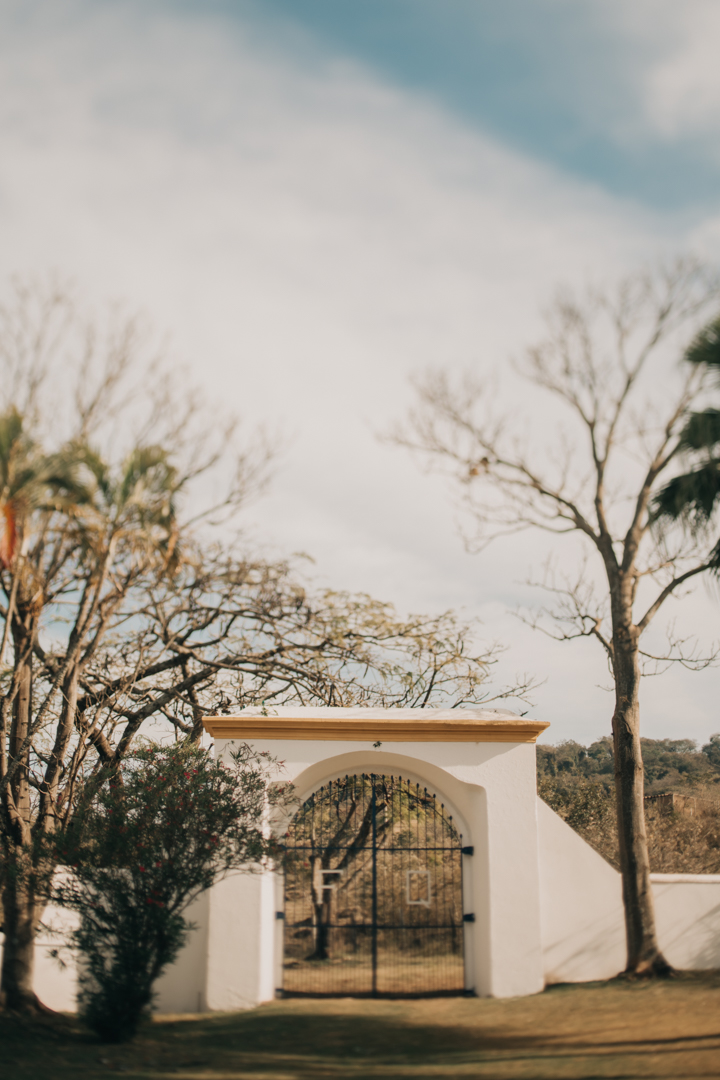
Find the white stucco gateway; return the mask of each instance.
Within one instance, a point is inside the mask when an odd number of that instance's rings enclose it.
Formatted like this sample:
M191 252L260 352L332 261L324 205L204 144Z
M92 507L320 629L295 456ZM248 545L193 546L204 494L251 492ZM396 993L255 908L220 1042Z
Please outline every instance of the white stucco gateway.
M535 993L544 986L540 915L535 740L549 724L494 710L278 708L263 716L253 709L234 717L209 717L204 724L215 740L218 756L226 755L237 743L247 743L258 751L266 751L283 763L277 777L293 784L300 804L326 782L346 774L399 774L428 788L450 809L466 847L473 849L463 863L464 913L475 918L464 925L466 989L482 995L511 996ZM248 909L253 911L253 924L236 918L224 926L225 955L247 955L257 949L258 993L263 1000L282 987L282 923L275 914L283 909L281 883L248 876L243 883Z
M535 740L548 724L506 712L490 710L280 708L265 711L247 710L235 716L205 719L220 759L242 742L277 759L277 782L293 783L298 807L326 785L344 776L401 776L442 801L462 837L462 911L471 921L463 923L465 989L478 995L503 997L536 993L549 983L597 980L615 976L625 966L625 937L620 874L536 796ZM283 989L283 882L281 872L235 873L203 894L187 914L196 927L178 958L157 983L156 1009L163 1014L246 1008L272 999ZM720 969L720 875L651 875L660 945L671 964L680 969ZM51 1008L73 1010L77 981L71 963L61 970L50 955L60 939L41 934L36 951L35 989ZM49 911L43 922L61 930L63 913ZM276 821L273 827L284 835L288 821Z

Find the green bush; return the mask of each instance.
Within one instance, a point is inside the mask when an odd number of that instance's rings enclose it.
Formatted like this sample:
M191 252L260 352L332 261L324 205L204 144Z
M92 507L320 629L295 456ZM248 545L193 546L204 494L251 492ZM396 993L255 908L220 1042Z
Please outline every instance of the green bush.
M54 891L53 900L79 914L79 924L71 943L79 955L80 1011L88 1025L105 1041L118 1042L131 1038L152 1002L154 981L176 957L192 927L182 914L198 895L231 870L259 868L273 853L263 829L268 803L285 797L268 783L268 761L245 747L236 754L230 767L213 760L205 749L179 743L169 747L147 746L135 752L78 809L71 827L60 838L60 856L69 872Z

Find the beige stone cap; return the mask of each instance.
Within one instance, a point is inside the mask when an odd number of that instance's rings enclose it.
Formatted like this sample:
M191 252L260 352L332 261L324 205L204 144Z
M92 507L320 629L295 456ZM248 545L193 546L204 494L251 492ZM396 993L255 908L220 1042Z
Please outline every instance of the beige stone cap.
M264 739L393 742L488 742L534 743L550 723L526 718L504 710L481 709L357 708L269 707L264 711L258 708L243 710L234 716L208 716L203 719L204 728L215 738L250 740Z

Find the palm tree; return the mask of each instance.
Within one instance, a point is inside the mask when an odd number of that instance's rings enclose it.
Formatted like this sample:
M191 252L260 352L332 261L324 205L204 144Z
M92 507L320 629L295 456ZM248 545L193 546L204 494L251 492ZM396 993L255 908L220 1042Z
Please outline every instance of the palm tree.
M710 407L690 414L678 440L676 452L690 459L693 464L689 470L671 479L657 494L652 505L653 516L657 522L681 522L692 532L702 532L710 523L720 497L720 408ZM720 381L720 316L700 331L687 350L684 359ZM720 539L711 554L711 563L716 571L720 570Z
M6 783L0 795L0 817L4 826L1 858L13 872L4 875L2 890L6 935L0 986L0 1003L12 1008L38 1007L32 987L32 954L34 938L44 905L39 884L55 865L41 840L54 832L68 802L60 797L68 750L77 734L79 691L83 673L132 587L152 568L163 576L177 557L175 497L181 483L166 451L154 446L137 446L114 468L84 443L71 442L49 455L28 435L21 413L13 407L0 417L0 578L7 600L0 658L12 639L12 657L0 710ZM33 740L41 737L53 708L56 714L53 738L42 748L41 769L33 771ZM52 625L52 650L43 649L38 634L44 624ZM36 687L38 666L45 672L42 696Z

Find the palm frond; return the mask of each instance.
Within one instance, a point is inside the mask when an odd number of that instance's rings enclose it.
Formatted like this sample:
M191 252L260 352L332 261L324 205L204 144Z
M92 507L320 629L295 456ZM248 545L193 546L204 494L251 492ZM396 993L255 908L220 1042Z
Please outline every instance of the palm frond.
M713 459L684 474L674 477L658 492L653 501L651 509L652 518L656 521L683 521L693 530L699 530L708 524L712 516L720 491L720 459Z
M720 577L720 539L716 544L711 553L709 560L711 574L716 577Z
M700 412L691 413L680 436L679 447L685 451L710 450L720 442L720 409L708 408Z
M703 365L711 369L720 370L720 315L717 318L703 327L695 337L686 351L685 356L685 361L697 365Z
M119 485L117 498L119 506L124 507L132 502L140 508L159 510L164 502L166 516L171 513L171 501L176 489L177 473L166 450L159 446L142 446L134 449L124 463L122 478Z

